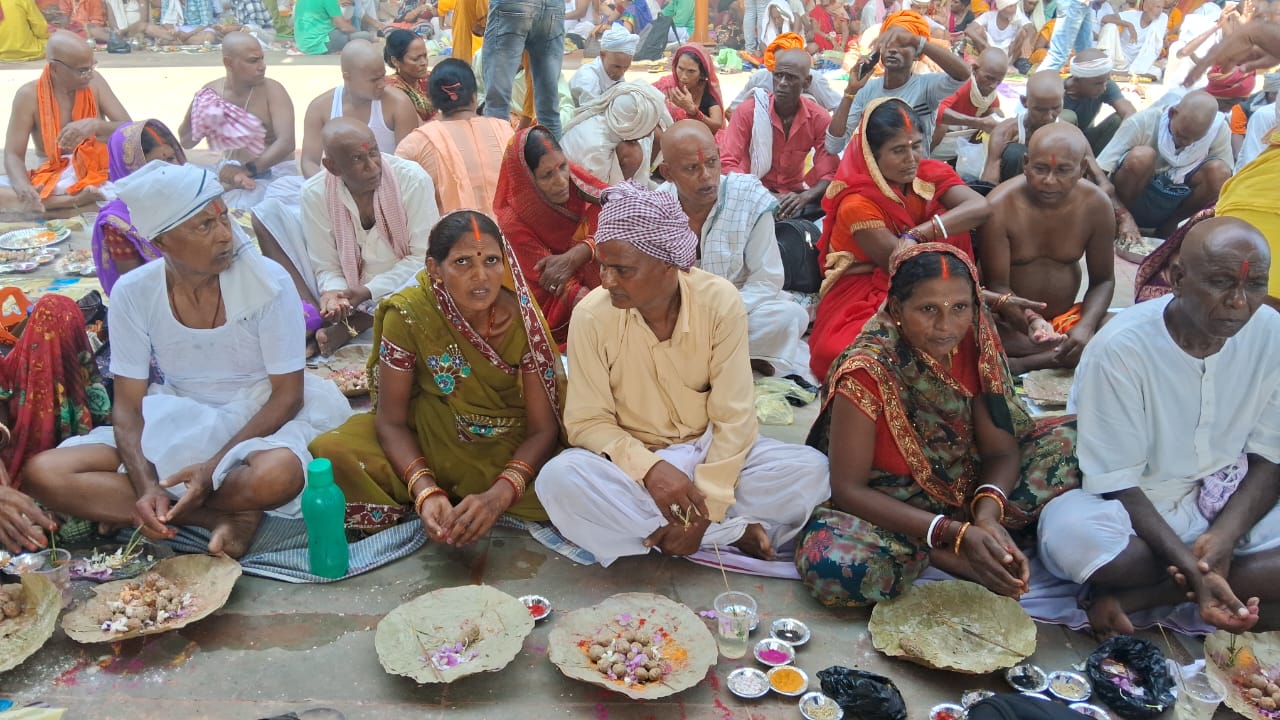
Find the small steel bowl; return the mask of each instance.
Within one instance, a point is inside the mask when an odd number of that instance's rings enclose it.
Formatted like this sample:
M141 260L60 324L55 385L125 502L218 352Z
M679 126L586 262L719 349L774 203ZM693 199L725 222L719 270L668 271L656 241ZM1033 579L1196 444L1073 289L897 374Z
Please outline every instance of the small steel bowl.
M967 716L967 711L963 706L952 703L942 703L931 708L929 716L930 720L948 720L947 715L951 716L950 720L966 720Z
M967 710L977 703L990 697L993 697L996 693L989 690L975 689L966 691L961 695L961 705Z
M789 618L783 618L774 621L771 626L771 633L772 637L793 647L799 647L808 642L811 636L810 631L806 624L798 620Z
M791 664L795 658L795 651L793 647L785 642L772 638L766 638L759 641L754 647L754 657L763 664L775 667ZM769 651L774 651L783 655L783 659L766 660L761 654Z
M746 699L753 699L761 697L768 693L771 687L768 677L763 671L750 667L742 667L733 671L728 675L726 683L729 689L734 695ZM763 689L756 692L747 692L744 688L744 684L751 680L756 680L762 685Z
M45 265L55 260L56 256L51 253L42 253L30 257L30 260L40 265Z
M518 600L528 608L535 622L539 622L549 617L551 612L552 607L550 601L542 596L532 594L519 597Z
M1048 689L1050 694L1069 703L1076 703L1086 701L1091 695L1091 687L1088 681L1084 676L1074 672L1064 671L1056 671L1048 675Z
M813 691L803 695L798 704L802 716L808 720L818 720L818 716L814 715L815 710L828 707L834 709L835 714L831 716L832 720L842 720L845 714L835 700L818 691Z
M1110 714L1104 709L1098 706L1082 702L1070 704L1069 709L1096 720L1112 720Z
M794 697L799 696L808 691L809 679L807 673L797 667L789 665L772 668L767 674L770 681L770 688L782 695ZM772 682L774 675L785 670L793 670L801 675L803 683L801 689L795 692L789 693L783 692L775 687Z
M1006 671L1005 678L1009 685L1019 692L1024 693L1042 693L1049 687L1048 674L1041 667L1031 664L1021 664L1013 667Z

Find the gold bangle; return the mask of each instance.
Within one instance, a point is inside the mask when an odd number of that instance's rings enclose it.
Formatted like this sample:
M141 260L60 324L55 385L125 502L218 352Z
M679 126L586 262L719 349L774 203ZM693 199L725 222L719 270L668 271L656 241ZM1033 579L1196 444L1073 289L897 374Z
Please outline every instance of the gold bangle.
M434 481L435 477L433 471L425 467L420 469L412 475L407 484L406 489L412 493L413 486L418 480L425 476L430 476Z
M961 544L964 536L972 523L965 522L960 528L955 539L953 550L954 554L958 556L960 553Z
M1013 296L1013 292L1009 291L998 297L991 307L992 311L997 311Z
M423 456L419 456L405 467L405 468L399 475L402 479L406 479L410 472L419 462L426 463L426 458Z
M498 478L505 478L513 483L513 487L517 492L517 497L522 496L528 485L527 480L518 473L509 468L505 468L499 474Z
M970 505L970 515L976 518L976 509L978 501L984 498L990 499L995 501L999 508L999 523L1003 524L1006 516L1006 507L1004 499L1000 497L997 493L990 491L984 491L975 495L972 499Z
M523 492L523 488L519 486L519 481L515 480L511 475L505 473L498 476L498 481L505 481L512 487L514 494L515 494L511 504L514 505L522 496Z
M446 494L444 490L438 486L433 485L419 493L416 497L414 503L415 514L421 515L421 509L426 500L437 494Z
M525 462L515 459L513 459L506 464L506 468L519 473L526 482L533 479L535 474L531 466Z

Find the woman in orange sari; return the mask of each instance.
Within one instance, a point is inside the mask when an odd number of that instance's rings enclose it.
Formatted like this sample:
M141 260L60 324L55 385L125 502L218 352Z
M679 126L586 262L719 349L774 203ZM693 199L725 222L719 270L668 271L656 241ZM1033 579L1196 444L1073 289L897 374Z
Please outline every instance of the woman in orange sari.
M923 158L922 133L909 106L899 99L884 98L871 102L822 204L828 218L819 243L819 260L826 274L819 293L820 299L811 336L811 369L817 379L824 379L833 361L856 337L866 322L879 310L887 295L889 256L901 242L943 242L959 248L969 257L973 256L969 231L983 223L991 213L987 200L966 185L948 164Z
M591 290L600 285L599 271L592 261L594 255L593 238L600 209L600 193L605 183L566 159L557 141L545 127L536 124L517 133L505 151L494 203L494 212L503 234L510 244L558 344L565 344L572 308Z

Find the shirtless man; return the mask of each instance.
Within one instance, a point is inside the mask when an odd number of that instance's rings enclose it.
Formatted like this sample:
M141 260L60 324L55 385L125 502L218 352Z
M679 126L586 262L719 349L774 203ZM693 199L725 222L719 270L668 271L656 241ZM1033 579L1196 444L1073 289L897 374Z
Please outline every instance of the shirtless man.
M1030 141L1023 174L1002 184L987 197L993 213L981 229L980 258L987 289L1002 294L1010 292L1046 304L1045 315L997 301L992 305L1011 370L1015 374L1043 368L1075 367L1082 351L1104 320L1114 292L1114 241L1116 225L1108 196L1094 184L1082 181L1090 146L1082 132L1070 124L1060 123L1041 128ZM1086 258L1089 282L1082 303L1075 303L1081 283L1080 258Z
M294 110L289 94L282 84L266 77L265 55L258 40L248 33L237 31L224 36L222 46L223 64L226 70L225 78L206 83L188 110L179 129L179 138L184 148L193 149L203 138L192 135L192 108L210 106L216 111L218 104L232 105L253 115L261 122L263 136L255 139L263 144L263 149L256 153L244 148L233 150L228 160L219 170L219 178L224 186L252 190L257 180L270 178L274 166L283 163L293 165L296 146L294 127ZM212 92L213 96L199 97L206 91Z
M342 85L315 98L308 107L304 119L304 134L301 161L302 176L309 178L322 170L323 141L322 132L327 121L336 117L350 117L368 125L373 132L379 149L384 154L394 154L398 143L418 126L418 116L407 96L400 92L386 93L386 70L381 50L366 40L352 40L341 52Z
M1001 122L991 134L986 163L981 179L992 184L998 184L1021 175L1028 142L1040 128L1058 123L1063 110L1067 89L1057 71L1041 71L1032 75L1028 82L1026 96L1021 99L1026 112L1021 116L1016 116ZM1135 243L1139 237L1138 226L1117 195L1115 189L1092 152L1086 153L1084 178L1098 186L1110 198L1117 225L1117 235L1119 239Z
M94 52L81 37L67 31L59 31L52 34L46 47L47 66L39 79L24 84L15 95L4 146L4 167L8 187L0 187L0 207L18 207L34 212L76 208L103 199L95 184L106 181L107 164L105 142L118 126L131 119L104 79L95 70ZM47 80L52 90L46 102L53 104L45 111L58 114L58 127L48 134L56 143L45 143L39 86ZM44 162L39 171L48 182L37 188L24 163L30 137L37 154ZM68 157L77 152L83 153L83 159L90 170L102 172L100 181L94 176L78 178ZM97 111L92 116L76 117L76 99L84 91L93 101ZM93 186L78 187L81 181L97 180Z

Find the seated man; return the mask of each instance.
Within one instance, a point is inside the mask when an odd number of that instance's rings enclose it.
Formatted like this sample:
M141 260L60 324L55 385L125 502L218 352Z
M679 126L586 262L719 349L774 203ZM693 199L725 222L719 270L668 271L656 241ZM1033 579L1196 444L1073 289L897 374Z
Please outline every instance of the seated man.
M13 0L3 4L6 23L0 24L0 62L21 62L38 60L45 55L45 48L49 35L48 23L33 0Z
M310 55L320 55L341 52L358 31L350 19L345 16L338 0L297 0L294 9L294 32L296 48L301 52Z
M1124 97L1118 85L1109 78L1114 64L1101 50L1089 49L1076 54L1069 66L1070 74L1064 83L1063 120L1074 124L1084 132L1089 141L1094 157L1100 155L1115 134L1122 121L1135 113L1136 109L1131 102ZM1114 112L1101 123L1094 124L1103 104L1111 106Z
M828 463L819 451L760 437L754 408L748 345L748 319L739 291L725 279L693 267L698 243L675 196L626 184L607 189L596 236L602 283L574 308L568 343L570 373L564 423L570 448L545 464L534 487L552 522L568 539L591 552L605 567L622 556L647 554L653 547L672 555L689 555L704 547L732 545L755 558L773 559L776 549L798 534L814 507L829 497Z
M1266 298L1270 257L1266 240L1253 226L1232 217L1201 221L1189 231L1169 272L1173 293L1126 309L1106 325L1086 350L1077 371L1069 411L1078 413L1078 454L1083 486L1047 504L1040 519L1039 552L1046 567L1056 576L1093 586L1088 619L1098 635L1133 633L1130 612L1178 603L1192 592L1205 622L1232 632L1280 629L1274 580L1280 567L1280 471L1280 435L1280 315L1261 306ZM1184 588L1177 587L1166 573L1175 571ZM1258 595L1269 609L1259 615Z
M298 296L284 270L255 252L218 199L223 189L211 172L193 165L172 165L156 159L115 185L133 213L133 222L164 257L124 275L112 291L112 371L114 378L113 427L100 427L37 456L25 466L25 488L50 510L113 526L137 525L152 539L173 538L178 524L211 529L208 551L239 557L247 551L264 511L298 518L310 440L339 425L351 414L349 404L333 384L305 373L301 343L303 320ZM162 385L148 384L154 368L165 378Z
M105 7L102 0L58 0L59 11L67 18L67 29L92 41L96 44L107 42L110 36L110 28Z
M997 48L988 48L979 55L973 66L973 77L968 80L955 92L939 104L933 135L928 139L932 158L947 161L957 158L957 143L970 142L980 130L990 135L1000 122L1001 113L997 89L1008 73L1009 57L1005 52Z
M1229 129L1217 111L1216 101L1204 91L1192 91L1173 107L1152 106L1126 119L1097 161L1104 172L1110 173L1117 197L1129 211L1140 228L1155 228L1159 237L1167 237L1180 222L1215 201L1223 184L1231 175L1233 159Z
M439 219L433 180L417 163L379 152L369 129L353 119L343 118L328 122L323 133L324 171L306 180L301 190L301 224L305 247L295 247L290 240L299 236L291 232L264 242L264 254L274 258L278 246L302 280L327 325L314 333L318 351L327 356L370 326L378 301L399 289L423 268L428 232Z
M1159 81L1164 69L1156 63L1164 52L1164 43L1168 28L1169 18L1165 11L1166 3L1159 0L1142 3L1142 9L1127 10L1119 13L1109 12L1101 19L1097 45L1114 63L1114 71L1127 73L1132 76L1144 76Z
M1239 143L1235 167L1237 173L1259 155L1266 146L1266 140L1277 124L1277 91L1280 91L1280 73L1275 72L1264 75L1263 90L1255 95L1247 102L1233 108L1232 115L1233 145L1239 138ZM1237 133L1236 126L1240 115L1245 116L1245 129L1242 134Z
M995 0L993 9L981 14L965 28L964 35L978 53L994 48L1004 51L1011 61L1028 60L1035 45L1036 28L1022 12L1019 0Z
M394 154L396 147L419 123L417 114L409 98L400 92L386 93L386 72L382 55L376 46L364 40L352 40L340 54L343 84L318 96L309 104L304 117L304 136L300 163L302 175L308 179L320 172L323 146L321 136L326 123L335 118L348 117L363 123L372 131L378 150L384 154Z
M191 149L206 137L211 150L223 153L228 158L218 169L219 180L226 186L240 189L228 194L238 196L225 198L231 208L251 208L262 199L266 185L276 178L298 175L295 157L294 112L290 96L282 84L265 76L265 56L258 39L244 32L232 32L225 37L221 46L226 78L209 82L196 95L179 129L179 137L184 148Z
M825 77L815 68L810 67L810 73L812 81L803 93L828 111L834 111L839 105L841 96L832 87ZM726 117L730 117L748 97L752 96L754 89L760 88L771 94L773 90L773 76L771 71L767 68L762 67L751 74L743 88L726 109Z
M673 123L663 93L644 81L627 81L613 86L597 97L584 104L566 127L560 143L565 154L593 175L611 185L626 181L633 181L649 187L652 160L655 155L655 138Z
M827 111L801 93L813 82L809 72L810 56L801 48L773 53L773 68L774 87L772 96L758 88L733 117L720 144L724 172L740 172L754 175L778 199L776 217L780 220L796 217L815 219L822 216L821 200L839 163L839 158L827 151L824 142L830 120ZM803 171L805 158L813 151L813 168L806 175ZM788 33L775 40L775 44L783 42L792 34ZM771 128L757 128L767 118Z
M1088 144L1082 133L1070 124L1058 123L1041 128L1030 141L1023 175L1003 183L986 197L992 208L991 218L980 229L979 252L986 290L1002 295L1009 293L1047 305L1044 315L996 301L993 310L1010 369L1015 374L1043 368L1075 367L1082 351L1103 323L1114 292L1114 244L1117 224L1106 192L1082 178L1087 168ZM1081 258L1087 263L1089 283L1082 302L1076 303L1081 283Z
M117 127L131 119L104 79L94 71L96 64L93 51L79 36L67 31L58 31L52 35L46 48L47 63L39 79L26 83L17 90L8 124L4 153L5 178L0 179L0 207L21 207L34 213L74 208L104 199L97 188L108 180L107 140ZM36 143L37 155L44 158L43 165L29 172L24 164L29 138Z
M807 383L809 359L808 344L801 339L809 325L808 312L783 292L784 270L771 215L777 203L756 177L739 173L721 174L720 154L711 131L701 121L685 120L675 124L663 137L663 161L660 170L667 182L658 190L676 194L690 227L699 239L698 268L728 279L739 290L748 313L748 349L753 369L765 376L782 375Z
M600 39L600 53L598 57L583 65L574 73L569 83L574 105L581 106L592 100L601 96L605 91L623 81L625 74L630 67L638 42L638 36L628 32L623 28L614 26L605 31Z

